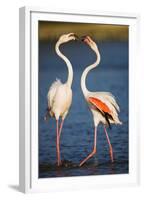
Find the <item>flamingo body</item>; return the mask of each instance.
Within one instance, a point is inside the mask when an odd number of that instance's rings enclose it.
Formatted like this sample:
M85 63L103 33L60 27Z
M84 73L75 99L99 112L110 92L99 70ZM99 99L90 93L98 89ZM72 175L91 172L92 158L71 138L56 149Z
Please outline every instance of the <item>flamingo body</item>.
M68 112L72 102L72 91L66 83L62 84L60 80L56 80L51 86L47 96L48 101L48 105L49 113L51 117L55 117L57 121L60 118L58 117L62 117L63 120L66 116Z

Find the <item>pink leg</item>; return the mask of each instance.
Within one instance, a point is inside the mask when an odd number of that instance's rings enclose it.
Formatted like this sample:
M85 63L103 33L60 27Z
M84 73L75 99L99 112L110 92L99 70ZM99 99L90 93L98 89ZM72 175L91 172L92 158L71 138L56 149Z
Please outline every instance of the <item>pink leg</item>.
M109 147L110 156L112 163L114 161L113 158L113 152L112 145L111 145L109 137L105 126L104 127L104 131L106 135L107 140Z
M96 148L97 134L97 127L95 127L94 130L94 144L93 151L78 165L81 166L89 159L96 153Z
M62 119L59 130L59 140L60 138L62 129L64 121L63 119Z
M56 131L56 135L57 133L56 138L56 143L57 157L57 164L59 167L61 163L60 158L60 151L59 138L59 122L57 119L56 121L57 126Z

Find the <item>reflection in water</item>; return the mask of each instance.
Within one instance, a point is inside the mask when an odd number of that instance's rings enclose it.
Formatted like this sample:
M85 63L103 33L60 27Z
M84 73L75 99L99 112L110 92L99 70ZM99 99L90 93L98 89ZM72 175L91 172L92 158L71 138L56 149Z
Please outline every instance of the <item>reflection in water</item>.
M91 152L93 145L93 125L92 116L88 109L87 105L83 97L80 86L80 79L83 69L95 60L95 56L86 45L70 42L69 44L63 45L61 49L64 53L72 62L74 70L74 81L72 86L73 92L73 102L68 116L65 121L61 137L61 159L63 160L63 164L59 169L56 165L56 149L55 144L56 134L55 132L56 126L54 119L49 119L47 124L43 119L47 105L46 104L46 97L48 89L53 81L57 78L59 78L64 82L67 77L67 69L64 62L55 54L53 43L40 43L39 60L39 178L52 177L75 176L93 175L116 174L128 173L128 96L128 43L100 43L98 44L101 54L101 62L99 66L90 72L87 79L87 85L90 90L95 91L110 91L115 97L121 108L120 119L124 124L121 126L112 126L112 129L108 131L113 147L115 163L111 163L109 155L109 151L107 141L101 125L98 127L97 146L97 154L81 167L78 166L81 160L87 156Z

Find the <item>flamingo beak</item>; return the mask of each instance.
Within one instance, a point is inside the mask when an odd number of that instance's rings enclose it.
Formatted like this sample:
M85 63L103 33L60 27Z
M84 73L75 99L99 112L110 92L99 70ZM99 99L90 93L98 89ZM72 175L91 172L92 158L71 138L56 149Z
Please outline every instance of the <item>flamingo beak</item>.
M79 41L81 39L77 36L79 35L74 34L75 40Z
M81 39L78 37L79 36L74 33L73 33L68 36L72 36L76 38L74 39L77 41Z
M81 37L81 41L83 41L84 42L87 36L86 34L85 36L83 36Z
M86 35L81 37L81 41L82 41L87 44L89 44L90 41L88 36Z

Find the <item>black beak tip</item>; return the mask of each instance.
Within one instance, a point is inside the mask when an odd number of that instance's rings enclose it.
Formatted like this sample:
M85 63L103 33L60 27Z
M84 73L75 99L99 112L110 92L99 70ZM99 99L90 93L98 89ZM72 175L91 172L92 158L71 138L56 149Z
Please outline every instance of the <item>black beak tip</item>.
M85 35L81 37L81 41L83 41L84 43L84 41L87 36L88 35Z

